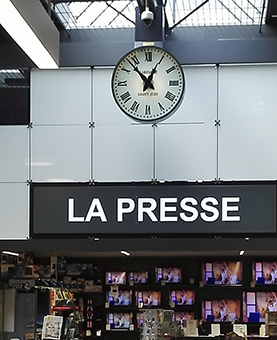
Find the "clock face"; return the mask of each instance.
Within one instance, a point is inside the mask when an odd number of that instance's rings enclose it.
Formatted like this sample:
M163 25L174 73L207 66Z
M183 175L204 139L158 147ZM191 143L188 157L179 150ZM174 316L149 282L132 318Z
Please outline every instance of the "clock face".
M112 89L114 98L117 104L124 113L136 120L142 122L150 123L162 120L169 117L178 107L182 100L185 86L183 70L177 61L172 55L158 47L150 46L145 46L134 49L124 56L118 63L114 70L112 78Z

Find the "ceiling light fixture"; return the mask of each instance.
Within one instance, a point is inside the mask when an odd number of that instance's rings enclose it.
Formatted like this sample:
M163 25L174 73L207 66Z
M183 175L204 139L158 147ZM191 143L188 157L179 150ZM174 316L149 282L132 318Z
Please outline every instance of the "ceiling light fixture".
M58 67L57 59L50 52L56 53L59 42L59 34L41 4L37 1L27 1L32 7L36 7L33 11L36 11L36 21L43 21L44 27L54 33L55 38L49 43L43 39L43 41L40 40L34 27L31 27L29 20L26 20L25 15L27 13L26 2L21 0L21 4L18 0L0 0L0 24L27 55L36 65L38 68L45 69L57 69ZM49 44L49 50L44 46ZM37 7L38 3L41 7ZM24 10L23 6L26 7Z
M19 253L14 252L10 251L2 251L2 255L3 254L15 256L19 256Z
M20 70L18 69L0 69L0 73L5 73L6 75L6 73L10 74L11 72L11 74L15 73L19 74L17 73L20 73Z
M241 251L240 249L239 255L242 256L243 256L245 252L246 251L242 249Z
M120 253L126 256L130 256L131 254L127 251L123 250L119 251L122 252Z

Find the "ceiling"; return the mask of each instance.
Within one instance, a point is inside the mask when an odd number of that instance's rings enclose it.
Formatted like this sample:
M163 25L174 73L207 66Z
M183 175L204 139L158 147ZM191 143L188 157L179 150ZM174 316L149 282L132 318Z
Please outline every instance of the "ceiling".
M92 238L84 239L61 239L37 240L33 239L10 241L0 241L0 250L7 250L19 252L34 252L35 256L40 257L55 255L61 255L69 257L122 257L121 250L125 250L131 253L131 257L147 257L151 256L160 257L175 257L179 256L194 257L200 256L203 257L223 256L230 257L239 257L240 250L245 250L244 257L277 257L276 237L265 238L267 237L252 237L248 238L242 237L233 238L221 236L211 236L196 238L187 237L173 238L154 238L126 239L110 238L96 239Z

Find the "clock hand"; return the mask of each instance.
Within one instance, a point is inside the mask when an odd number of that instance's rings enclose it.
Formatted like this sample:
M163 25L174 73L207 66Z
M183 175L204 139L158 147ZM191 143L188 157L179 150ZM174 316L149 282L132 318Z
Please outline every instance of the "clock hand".
M157 73L157 70L156 70L158 66L162 61L164 57L163 55L160 60L159 60L151 71L151 72L147 79L147 86L154 90L154 86L153 86L152 82L154 74Z
M148 87L147 85L148 79L145 75L141 73L137 66L135 66L128 58L127 60L132 67L135 72L138 73L138 74L143 81L144 82L143 91L145 91Z
M145 82L147 82L148 78L143 74L139 71L138 67L135 67L134 70L136 72L140 75L141 79Z

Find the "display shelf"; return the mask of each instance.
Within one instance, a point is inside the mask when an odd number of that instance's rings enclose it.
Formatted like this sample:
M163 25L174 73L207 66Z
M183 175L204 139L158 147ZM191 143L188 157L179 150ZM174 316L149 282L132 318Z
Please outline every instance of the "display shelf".
M101 268L100 272L95 273L93 268L99 268L92 265L87 265L86 260L80 260L80 263L73 263L76 259L69 259L65 267L63 262L59 272L58 279L81 283L85 288L73 293L77 301L83 299L84 318L87 323L86 311L88 299L92 299L94 312L91 330L93 334L84 338L88 339L101 338L114 340L120 336L130 340L138 335L141 309L155 309L172 310L174 314L174 321L192 319L204 320L203 305L208 299L211 303L215 301L216 307L212 306L217 312L221 301L226 300L233 309L237 310L236 319L246 320L243 309L245 305L243 292L266 292L277 291L277 285L253 285L252 281L250 260L238 262L233 260L226 263L232 273L232 282L235 282L235 275L240 278L238 284L207 284L203 279L202 269L203 262L195 259L187 263L177 265L182 274L179 282L167 282L163 279L157 281L155 268L172 268L161 264L160 258L158 266L155 262L145 265L145 271L133 271L132 267L142 268L141 262L135 260L131 263L119 263L120 270L112 261L108 263L103 260L103 268L108 267L108 271ZM134 327L132 331L125 329L113 329L102 332L100 337L95 335L97 328L94 323L98 319L103 331L107 322L107 314L131 313ZM130 298L130 305L119 304L115 305L107 305L109 294L114 287L122 292L127 291L132 292ZM141 292L159 292L161 296L160 305L138 305L138 294L141 294L140 302L147 296ZM178 302L177 292L193 291L194 295L192 304ZM221 263L214 259L210 262L214 271L212 275L216 276ZM137 274L147 272L147 282L138 282ZM120 282L112 282L118 274L124 273L124 280ZM231 325L231 321L220 323L226 329ZM277 325L269 324L271 334L276 326L276 336L277 334ZM210 268L208 264L205 268L205 276ZM95 305L98 305L99 309L96 316ZM95 281L99 279L102 284L96 285ZM235 268L237 264L238 272L234 274ZM165 264L172 263L165 259ZM106 282L108 277L111 282ZM130 272L132 278L130 282Z
M265 321L266 335L271 336L277 336L277 311L267 311L265 314Z

